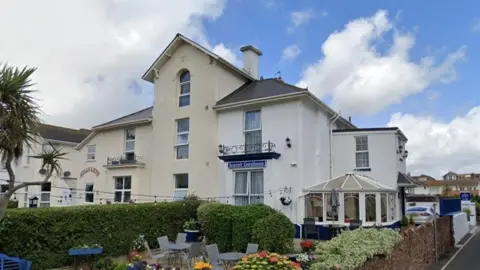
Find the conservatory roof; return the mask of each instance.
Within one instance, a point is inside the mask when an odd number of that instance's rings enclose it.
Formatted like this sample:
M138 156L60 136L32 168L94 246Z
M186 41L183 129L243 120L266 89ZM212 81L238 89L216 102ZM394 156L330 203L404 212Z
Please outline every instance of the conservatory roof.
M387 185L381 183L367 176L350 173L338 177L327 181L303 190L305 192L322 192L335 190L339 192L361 192L372 191L376 192L383 191L392 192L396 192L396 189Z

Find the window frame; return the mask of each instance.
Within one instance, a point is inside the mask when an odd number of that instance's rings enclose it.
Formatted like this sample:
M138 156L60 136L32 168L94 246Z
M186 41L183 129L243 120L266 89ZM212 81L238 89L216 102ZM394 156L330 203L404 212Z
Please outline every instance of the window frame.
M186 107L191 105L191 74L189 70L186 70L182 71L179 77L179 89L178 94L179 92L178 103L178 107ZM182 106L180 100L181 102L182 97L185 97L188 96L188 104ZM182 86L189 84L189 89L188 93L182 93ZM189 80L187 81L181 81L182 76L187 73L189 74Z
M369 147L368 139L368 135L362 135L360 136L356 136L354 137L355 141L355 168L358 169L369 169L370 167ZM366 154L366 156L367 166L358 166L358 159L357 154ZM365 138L366 142L366 149L362 150L358 150L358 140ZM366 165L364 164L359 164L362 165Z
M96 160L96 145L87 145L87 161L92 161ZM90 151L93 146L93 152ZM93 155L93 157L90 156Z
M132 177L127 175L125 176L117 176L113 177L114 179L114 197L113 202L116 203L128 203L132 198ZM118 189L116 183L117 183L117 179L122 179L122 188L120 189ZM126 179L130 179L130 188L128 189L125 188L125 185ZM117 192L121 192L121 194L120 201L116 201L116 194ZM125 201L125 194L126 192L130 192L130 196L128 201Z
M94 203L95 199L94 188L94 183L85 183L85 190L84 188L85 193L85 197L84 202L87 203ZM91 201L87 201L87 195L91 195L92 196L92 200ZM91 191L87 190L87 186L92 186L92 190Z
M182 118L180 119L176 119L175 122L175 141L174 145L175 151L175 159L179 160L188 159L189 157L189 141L190 135L189 137L190 131L190 118ZM184 120L188 121L188 131L183 131L179 132L178 129L180 121L184 121ZM182 147L186 147L186 157L180 158L179 157L179 149ZM187 135L187 139L185 143L179 143L178 141L178 137L182 135Z
M128 128L124 130L124 151L125 159L130 159L128 158L132 153L133 155L133 160L135 156L136 144L136 128ZM128 150L127 147L128 143L131 143L129 142L133 142L133 150ZM133 139L129 139L128 136L128 131L133 131L133 135L134 137Z
M173 195L172 197L173 201L182 201L188 195L189 185L189 174L187 173L178 173L173 175L174 177L174 188ZM185 176L186 174L187 180L187 187L185 188L180 188L176 186L179 186L177 182L177 177L181 176ZM177 192L181 193L185 193L185 197L182 198L178 196L176 196Z
M52 185L51 187L51 182L47 182L47 183L43 183L40 187L40 192L39 207L50 207L51 205L51 191ZM47 201L42 198L44 194L48 194L48 201ZM44 185L47 185L48 183L49 188L49 190L42 190L44 189ZM44 206L41 205L43 204Z
M247 204L240 204L242 205L248 205L252 204L252 197L261 197L262 199L262 204L266 203L265 202L264 200L265 198L264 193L252 193L251 190L251 178L252 172L262 172L262 179L263 189L265 192L265 177L264 170L262 169L241 169L237 170L233 170L234 177L233 190L232 195L233 193L233 204L236 205L240 205L236 203L236 197L245 198L246 196L247 200ZM236 193L236 192L235 188L237 179L236 176L237 173L247 173L247 182L246 193Z
M245 153L258 152L262 152L262 138L263 134L262 129L262 116L261 109L254 109L256 110L252 110L244 111L243 118L243 129L244 137ZM251 129L247 129L247 114L252 113L254 113L257 112L259 116L259 127L257 128ZM256 132L260 133L260 142L256 144L247 144L247 137L248 135L254 133L258 133Z

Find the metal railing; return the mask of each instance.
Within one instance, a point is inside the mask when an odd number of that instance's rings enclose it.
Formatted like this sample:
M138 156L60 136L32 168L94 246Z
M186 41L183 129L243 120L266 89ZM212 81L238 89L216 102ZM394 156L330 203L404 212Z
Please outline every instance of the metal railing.
M16 257L12 257L8 256L5 254L0 253L0 270L30 270L31 268L31 262L27 260L21 259Z
M275 144L269 141L268 142L253 144L232 145L232 146L223 145L219 145L219 155L227 156L232 155L243 155L247 154L268 153L274 153Z
M108 157L107 160L107 166L127 165L137 164L141 164L143 163L139 160L143 159L143 158L137 155L130 155L126 154L128 155L124 155L116 157Z

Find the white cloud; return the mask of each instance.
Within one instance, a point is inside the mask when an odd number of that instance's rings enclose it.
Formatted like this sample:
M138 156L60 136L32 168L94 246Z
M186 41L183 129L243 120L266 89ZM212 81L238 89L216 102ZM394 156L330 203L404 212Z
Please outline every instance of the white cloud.
M220 56L228 61L238 67L240 67L241 63L240 59L239 59L237 54L235 52L228 48L222 43L219 44L213 47L212 52Z
M324 11L321 11L320 15L323 17L327 17L329 15L327 11L323 10Z
M397 113L391 116L388 126L398 126L405 134L409 139L407 146L409 153L409 157L407 160L407 169L413 174L428 174L435 177L439 177L449 171L453 171L461 173L478 172L480 169L480 106L472 108L466 115L457 117L449 122L444 122L429 116L419 116L408 114Z
M291 61L295 59L301 53L301 49L296 45L292 45L288 46L283 50L282 55L281 61Z
M291 33L292 32L299 27L308 23L314 16L314 11L311 9L306 9L304 10L291 12L290 16L291 18L291 23L287 30Z
M463 47L447 55L441 63L436 63L436 59L432 56L426 56L416 63L409 58L409 52L416 41L412 33L400 33L389 20L386 11L381 10L369 18L359 18L348 23L343 30L332 33L322 45L323 58L306 68L298 85L308 88L320 98L327 96L332 96L332 106L344 113L352 114L357 113L370 115L392 104L399 103L406 97L420 92L429 86L437 82L448 83L456 80L455 64L465 57L465 48ZM390 45L385 42L386 34L393 33L393 40ZM387 45L387 52L381 53L378 48L379 43L383 46Z
M54 0L38 1L0 1L0 61L14 65L39 67L34 78L37 83L38 95L46 115L43 119L50 123L75 127L89 127L148 106L152 105L153 96L152 85L141 81L141 76L176 34L180 32L209 48L213 47L221 50L224 57L228 58L228 51L223 44L215 47L209 44L203 25L202 19L216 20L223 12L224 0L131 1L121 0L76 0L72 1Z
M473 20L472 31L475 32L479 32L480 30L480 18L476 17L478 18L476 18Z

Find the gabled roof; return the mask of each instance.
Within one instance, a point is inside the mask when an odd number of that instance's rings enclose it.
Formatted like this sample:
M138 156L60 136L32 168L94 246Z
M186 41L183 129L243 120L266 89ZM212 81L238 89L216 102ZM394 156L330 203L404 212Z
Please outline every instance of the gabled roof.
M423 185L428 186L477 186L479 182L478 180L465 179L461 179L459 180L429 180L422 182Z
M309 91L306 89L297 87L293 85L285 83L279 79L275 78L265 79L257 80L252 82L246 83L234 91L217 102L216 105L223 105L236 102L245 101L256 99L281 95L293 93L304 92Z
M149 107L141 110L119 118L110 121L93 127L92 130L97 130L107 128L111 128L122 125L129 124L134 124L138 122L146 121L150 121L152 117L153 107L153 106Z
M234 91L217 102L213 109L218 110L228 109L249 104L255 104L261 102L267 102L275 100L282 100L302 97L306 97L312 100L316 104L323 108L326 112L333 116L339 115L331 108L313 94L307 89L302 88L286 83L278 78L270 78L268 79L262 79L247 83L241 86ZM344 118L340 116L338 120L348 127L355 130L356 126Z
M85 129L80 129L80 130L51 125L45 124L41 124L36 128L41 137L46 140L51 140L64 142L79 143L87 137L92 131Z
M379 182L367 176L349 173L346 174L321 183L306 189L304 189L304 192L328 192L334 190L341 192L354 192L371 191L375 192L384 191L389 191L394 192L397 190L394 188Z
M93 131L80 142L75 148L75 149L79 150L86 144L94 137L95 137L98 132L102 130L109 129L125 127L131 125L135 125L151 123L152 119L153 106L152 106L130 114L99 125L92 127Z
M155 69L159 69L168 61L178 47L179 48L182 44L188 44L198 49L213 58L225 65L229 69L247 79L251 80L255 80L252 76L243 70L238 68L228 61L197 43L191 40L179 33L178 32L173 39L160 55L143 75L142 79L149 82L153 82L155 75L154 76Z
M419 181L414 180L404 173L398 172L397 177L397 185L401 187L412 187L417 186Z

